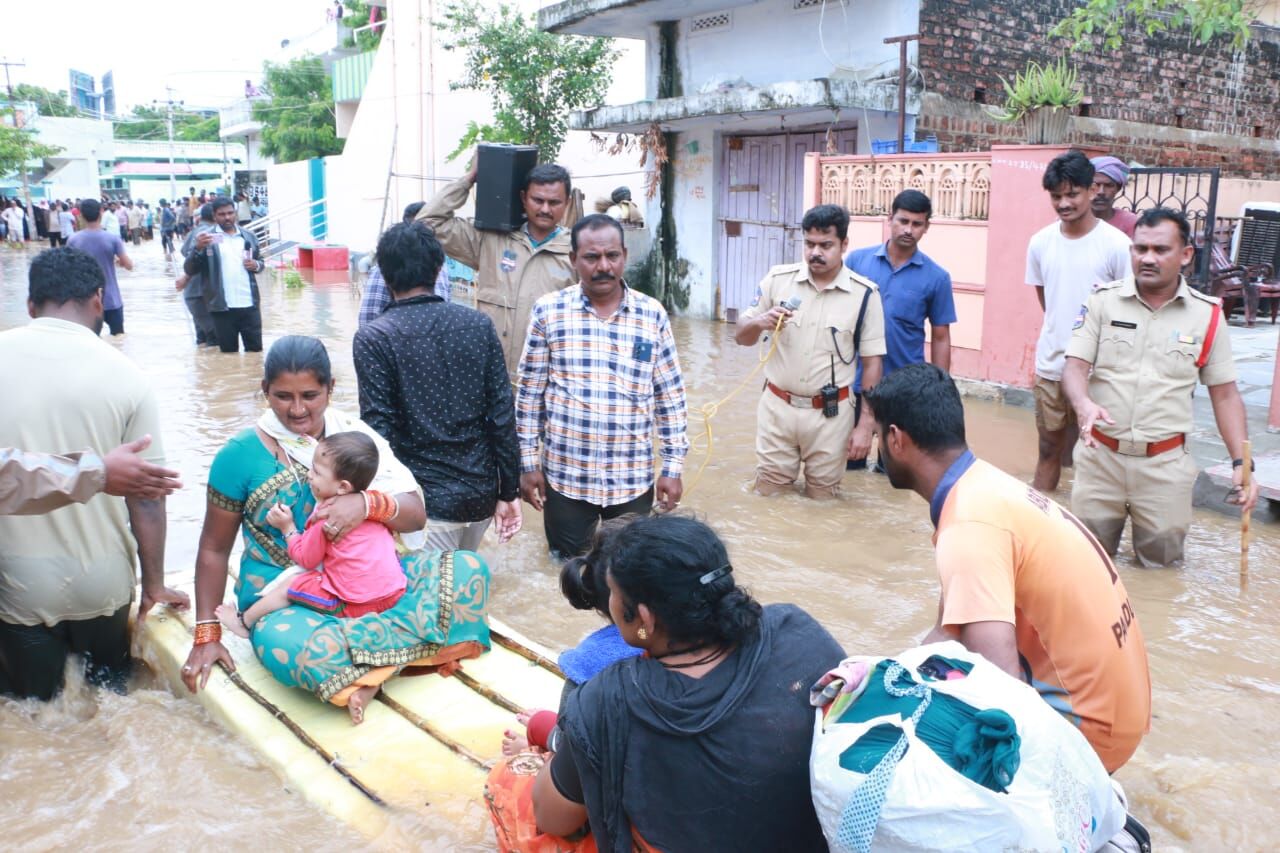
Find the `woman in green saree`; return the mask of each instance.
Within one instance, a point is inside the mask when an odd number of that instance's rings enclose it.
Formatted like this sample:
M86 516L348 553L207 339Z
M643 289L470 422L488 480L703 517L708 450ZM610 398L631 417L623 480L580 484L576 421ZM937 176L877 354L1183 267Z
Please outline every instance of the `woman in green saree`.
M362 492L340 496L317 506L307 481L315 443L327 433L359 429L374 438L379 447L380 469L371 488L392 496L399 508L386 525L396 535L407 580L406 592L394 608L350 620L295 606L271 613L256 623L250 639L255 655L279 682L313 691L321 700L347 707L356 724L381 683L407 665L432 666L476 656L488 647L488 567L471 552L428 553L422 550L426 517L421 491L407 469L396 460L386 441L357 419L328 408L333 382L327 351L318 339L292 335L275 342L267 356L262 387L269 406L255 426L236 435L219 451L210 469L206 515L199 545L196 570L196 638L181 675L190 691L203 687L217 661L234 670L234 662L221 641L213 609L223 601L231 552L239 530L245 543L235 587L237 608L244 611L264 588L291 566L282 534L266 522L267 511L278 502L291 509L299 530L314 513L331 539L338 539L365 519L368 508Z

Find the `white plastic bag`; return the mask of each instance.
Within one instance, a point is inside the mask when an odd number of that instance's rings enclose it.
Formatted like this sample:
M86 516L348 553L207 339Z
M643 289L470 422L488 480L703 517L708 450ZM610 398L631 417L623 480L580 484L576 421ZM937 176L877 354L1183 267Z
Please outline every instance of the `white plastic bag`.
M839 841L849 799L868 776L840 767L840 755L867 731L883 723L901 728L908 740L908 748L892 772L869 849L878 851L1003 850L1063 851L1084 853L1100 849L1125 824L1125 810L1114 794L1107 773L1083 735L1044 702L1037 692L954 641L915 648L893 657L916 682L960 700L978 710L996 708L1011 715L1021 738L1020 765L1006 793L991 791L953 770L916 736L915 725L895 714L856 723L826 724L818 710L810 764L812 800L832 851L850 850ZM934 654L974 664L966 678L946 681L927 681L916 668ZM882 658L865 658L873 671Z

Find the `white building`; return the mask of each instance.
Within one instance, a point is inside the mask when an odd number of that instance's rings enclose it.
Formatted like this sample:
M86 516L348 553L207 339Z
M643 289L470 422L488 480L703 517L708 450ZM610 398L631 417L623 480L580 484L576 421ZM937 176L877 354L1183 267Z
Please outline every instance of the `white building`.
M63 149L31 170L32 198L96 198L105 193L113 197L144 200L153 204L161 198L185 195L191 186L197 191L211 191L224 186L223 176L226 171L242 168L246 157L244 145L207 142L173 142L113 139L111 122L92 119L34 116L26 125L36 131L41 142Z
M593 0L568 0L542 8L538 24L550 32L643 39L646 49L643 97L575 114L571 126L585 130L641 134L656 124L664 132L670 164L660 200L650 206L646 219L660 243L667 269L690 294L689 311L697 316L733 319L750 301L761 278L771 265L798 260L804 154L809 151L870 152L872 141L897 137L899 45L883 43L886 37L917 33L920 0ZM910 142L919 97L908 87L906 134ZM915 46L910 44L908 59L915 64Z
M447 35L427 13L433 7L410 0L389 0L386 7L388 26L373 57L356 55L336 60L333 70L339 136L346 139L343 154L318 160L268 166L272 216L285 215L275 234L287 240L326 240L359 251L371 251L384 227L398 221L405 205L432 197L444 184L464 173L467 157L449 163L445 158L464 136L469 121L491 122L489 97L480 92L450 90L450 82L462 78L463 53L443 50ZM636 198L643 197L643 173L639 170L637 153L614 158L592 147L589 133L572 133L556 159L570 170L576 188L584 189L588 211L598 196L607 196L616 186L629 184ZM615 69L610 100L629 101L643 96L644 65L642 45L624 45L624 56ZM527 13L537 9L533 0L521 0L520 5Z

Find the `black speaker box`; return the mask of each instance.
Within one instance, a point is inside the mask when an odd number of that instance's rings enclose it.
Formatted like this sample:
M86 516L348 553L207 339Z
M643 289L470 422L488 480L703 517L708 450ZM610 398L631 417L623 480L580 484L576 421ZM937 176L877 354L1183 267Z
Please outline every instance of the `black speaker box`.
M538 161L538 148L533 146L492 143L481 143L477 150L478 166L474 226L481 230L510 231L521 227L526 220L520 197L525 178Z

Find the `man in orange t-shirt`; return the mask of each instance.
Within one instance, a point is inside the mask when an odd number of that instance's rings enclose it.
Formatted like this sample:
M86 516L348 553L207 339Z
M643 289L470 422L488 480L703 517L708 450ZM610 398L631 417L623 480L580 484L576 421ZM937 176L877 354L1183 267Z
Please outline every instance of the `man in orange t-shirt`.
M973 456L966 446L962 403L950 376L930 364L914 364L895 372L866 395L878 423L886 472L894 488L914 490L930 502L936 560L942 585L938 622L924 642L954 639L1037 689L1047 702L1081 730L1110 773L1128 761L1150 726L1150 679L1143 636L1123 583L1106 552L1076 517L1036 490Z

